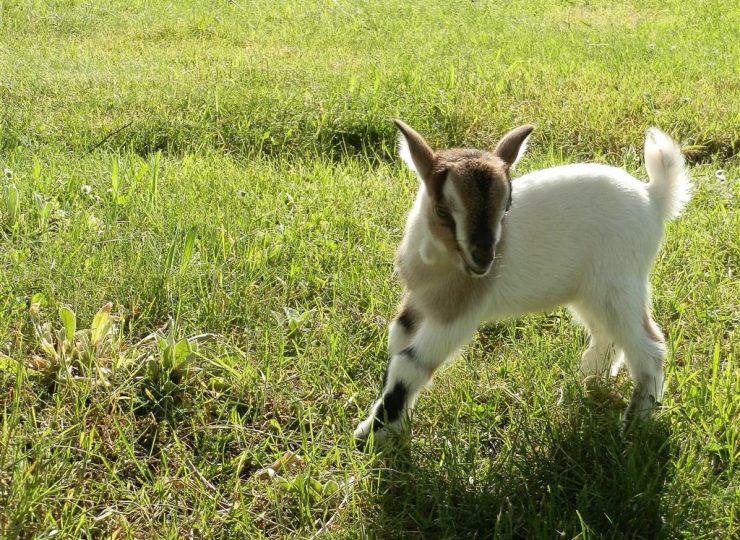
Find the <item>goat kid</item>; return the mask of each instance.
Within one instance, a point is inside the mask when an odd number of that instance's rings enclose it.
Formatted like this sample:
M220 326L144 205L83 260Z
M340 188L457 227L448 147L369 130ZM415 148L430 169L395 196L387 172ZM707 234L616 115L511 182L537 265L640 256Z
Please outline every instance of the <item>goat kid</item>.
M383 378L381 397L371 406L369 416L355 429L355 437L360 443L372 435L377 442L391 430L401 429L411 413L420 390L431 380L433 373L471 339L480 323L553 309L566 303L589 332L590 342L580 361L582 376L605 375L625 361L635 386L624 419L648 415L654 404L662 399L665 339L650 314L649 273L663 237L665 223L678 215L690 198L691 186L679 147L659 129L650 128L645 141L645 163L650 182L645 184L618 168L596 164L566 165L533 172L511 181L510 170L523 154L533 125L517 127L505 135L492 152L463 149L433 150L420 135L400 120L395 122L399 130L400 158L422 179L416 199L408 216L403 237L394 262L406 289L398 314L389 327L388 348L390 360Z

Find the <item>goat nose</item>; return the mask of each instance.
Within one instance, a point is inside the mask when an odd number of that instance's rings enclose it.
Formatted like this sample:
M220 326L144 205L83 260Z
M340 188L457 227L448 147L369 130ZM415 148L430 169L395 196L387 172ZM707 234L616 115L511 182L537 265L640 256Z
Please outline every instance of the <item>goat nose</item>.
M470 254L474 262L481 267L487 267L491 262L493 258L493 250L489 248L480 248L473 245L470 250Z

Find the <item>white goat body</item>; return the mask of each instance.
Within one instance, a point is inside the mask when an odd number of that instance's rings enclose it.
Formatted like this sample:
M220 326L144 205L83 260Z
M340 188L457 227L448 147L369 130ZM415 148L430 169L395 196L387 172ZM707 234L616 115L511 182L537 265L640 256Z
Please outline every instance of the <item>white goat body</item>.
M417 132L397 121L401 136L401 156L422 180L395 263L406 290L399 314L389 328L389 361L380 398L372 405L369 417L355 430L356 439L382 438L387 429L398 429L409 416L419 391L429 381L434 371L470 340L480 324L568 305L590 333L590 343L581 360L582 375L604 375L624 358L634 381L634 393L624 418L636 411L644 416L662 396L665 347L663 336L650 314L649 273L663 237L665 223L678 215L690 197L691 188L680 149L670 138L655 128L649 129L645 146L645 161L650 183L641 182L622 169L596 164L566 165L533 172L509 181L509 169L521 156L532 126L524 126L507 134L492 153L454 150L434 153ZM481 240L493 244L486 257L478 247ZM509 211L504 211L505 199L510 201ZM476 199L488 197L486 204Z

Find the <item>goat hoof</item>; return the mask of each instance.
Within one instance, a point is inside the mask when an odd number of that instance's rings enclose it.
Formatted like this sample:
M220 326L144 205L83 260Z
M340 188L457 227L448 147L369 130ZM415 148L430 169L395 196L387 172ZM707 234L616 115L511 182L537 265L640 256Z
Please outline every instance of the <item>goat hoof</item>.
M376 418L369 418L361 423L356 429L353 434L356 447L361 450L367 450L375 446L383 445L392 431L386 426L375 426Z
M353 435L355 440L359 440L366 441L370 436L373 431L374 418L370 417L359 424L355 430Z
M655 409L661 405L652 394L638 394L634 393L622 417L622 427L624 431L636 420L642 421L650 418Z
M355 447L361 451L370 451L383 445L387 438L386 429L380 429L366 436L359 436L355 433L354 439Z

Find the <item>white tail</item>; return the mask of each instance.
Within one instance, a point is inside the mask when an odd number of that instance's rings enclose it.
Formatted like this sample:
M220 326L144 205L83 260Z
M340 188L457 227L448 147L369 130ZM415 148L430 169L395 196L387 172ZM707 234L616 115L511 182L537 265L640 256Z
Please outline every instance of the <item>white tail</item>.
M650 181L648 188L649 195L664 222L668 221L677 217L685 207L691 196L692 188L684 163L684 158L677 144L664 133L656 128L650 128L647 133L644 152L645 164Z

